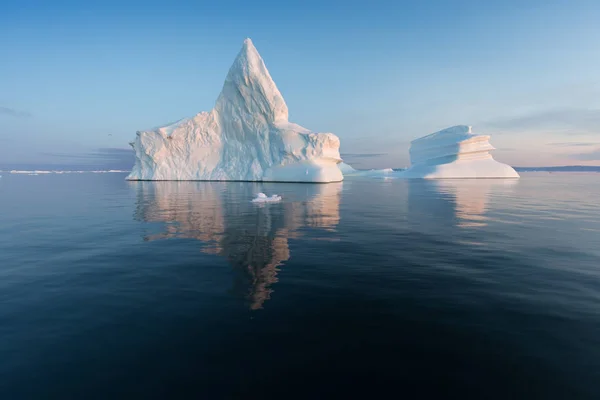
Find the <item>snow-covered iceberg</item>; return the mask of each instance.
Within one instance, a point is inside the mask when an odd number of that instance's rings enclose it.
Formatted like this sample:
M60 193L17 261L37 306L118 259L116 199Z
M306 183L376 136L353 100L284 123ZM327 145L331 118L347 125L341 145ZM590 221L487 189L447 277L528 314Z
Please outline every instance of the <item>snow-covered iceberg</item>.
M226 78L224 85L213 110L150 131L139 131L132 145L135 151L135 164L127 180L184 180L322 182L343 181L343 176L337 165L341 160L339 152L340 140L333 133L315 133L288 121L288 108L259 54L250 39L246 39Z
M399 174L403 177L410 178L441 179L446 178L518 178L519 174L511 166L495 161L489 151L496 149L489 143L490 135L472 134L470 126L459 125L445 129L415 140L411 141L410 153L411 167Z

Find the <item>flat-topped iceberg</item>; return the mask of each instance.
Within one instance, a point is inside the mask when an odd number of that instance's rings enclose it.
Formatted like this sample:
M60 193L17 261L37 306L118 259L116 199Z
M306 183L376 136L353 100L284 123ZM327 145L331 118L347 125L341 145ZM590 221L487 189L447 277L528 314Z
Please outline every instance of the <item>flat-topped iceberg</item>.
M340 140L333 133L315 133L288 121L288 108L259 54L250 39L246 39L226 78L224 85L213 110L150 131L139 131L132 145L135 151L135 164L127 180L184 180L318 182L328 182L343 181L343 176L337 165L341 160L339 152Z
M448 128L415 140L411 141L410 153L411 167L399 173L399 177L410 178L441 179L446 178L518 178L519 174L511 166L495 161L489 151L496 149L489 143L490 135L472 134L471 127L461 125Z

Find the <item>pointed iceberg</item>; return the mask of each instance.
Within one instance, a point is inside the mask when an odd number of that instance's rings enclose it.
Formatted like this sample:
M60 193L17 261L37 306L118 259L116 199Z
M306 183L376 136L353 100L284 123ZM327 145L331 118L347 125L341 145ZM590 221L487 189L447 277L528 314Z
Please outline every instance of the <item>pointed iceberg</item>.
M446 178L519 178L518 174L511 166L495 161L489 151L496 149L489 143L490 135L473 134L470 126L459 125L445 129L415 140L411 141L410 153L411 167L401 173L401 177L412 178L441 179Z
M185 180L315 182L325 183L344 180L338 165L341 161L339 150L340 142L338 137L331 133L315 133L288 121L288 108L258 52L250 39L246 39L229 72L213 110L149 131L139 131L132 145L135 151L135 164L127 180Z

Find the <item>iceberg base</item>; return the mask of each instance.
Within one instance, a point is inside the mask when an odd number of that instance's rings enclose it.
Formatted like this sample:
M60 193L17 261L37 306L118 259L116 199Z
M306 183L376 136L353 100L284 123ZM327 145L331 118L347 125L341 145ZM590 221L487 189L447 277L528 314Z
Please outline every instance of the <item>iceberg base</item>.
M339 182L343 180L343 175L335 161L308 160L308 161L301 162L280 166L273 167L265 171L262 181L271 182L295 182L318 183L322 183Z
M519 174L510 166L499 162L491 158L487 159L475 160L459 160L445 164L427 165L429 164L417 164L404 171L399 172L397 177L419 179L448 179L471 178L519 178Z

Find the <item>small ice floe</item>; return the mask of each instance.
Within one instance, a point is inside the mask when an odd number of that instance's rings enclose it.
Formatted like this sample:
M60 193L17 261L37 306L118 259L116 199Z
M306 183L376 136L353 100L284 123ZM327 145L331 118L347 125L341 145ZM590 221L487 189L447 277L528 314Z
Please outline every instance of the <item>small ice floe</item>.
M258 193L256 197L251 201L254 203L259 203L276 202L281 201L282 197L278 195L275 194L269 197L267 196L263 193Z

